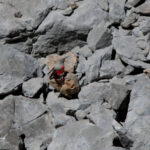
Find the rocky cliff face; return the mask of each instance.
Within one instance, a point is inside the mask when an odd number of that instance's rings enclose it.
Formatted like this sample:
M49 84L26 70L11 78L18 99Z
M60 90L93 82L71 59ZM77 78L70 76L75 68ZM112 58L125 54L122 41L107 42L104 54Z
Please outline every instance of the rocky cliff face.
M0 149L11 150L113 150L150 150L150 78L149 80L150 68L150 0L46 0L0 0ZM48 69L45 63L46 56L53 54L64 54L70 50L79 59L75 69L75 73L79 81L80 91L76 97L69 99L59 95L48 83L47 77Z

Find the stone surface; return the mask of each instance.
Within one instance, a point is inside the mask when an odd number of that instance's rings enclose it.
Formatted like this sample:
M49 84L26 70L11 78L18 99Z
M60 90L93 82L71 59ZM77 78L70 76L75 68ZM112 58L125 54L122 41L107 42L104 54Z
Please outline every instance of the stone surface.
M143 76L143 78L140 78L134 86L132 91L131 94L131 98L129 106L129 111L127 116L126 125L127 130L129 131L131 135L134 140L133 149L136 149L138 145L141 148L145 148L149 146L149 141L148 143L149 135L149 98L149 92L148 92L150 87L149 86L149 79L147 76ZM140 142L140 146L139 144Z
M129 28L133 26L131 25L137 21L137 15L134 13L132 13L127 16L126 17L121 24L123 28Z
M101 106L100 103L97 103L93 104L85 110L88 113L87 118L97 126L98 126L104 130L102 131L106 131L108 132L112 130L112 121L116 114L111 110L106 109Z
M111 59L112 53L112 47L107 47L109 48L106 48L98 50L90 57L88 59L85 63L85 67L86 77L87 82L89 83L98 79L99 79L99 73L101 65L104 61L109 60Z
M141 0L128 0L126 4L128 7L128 5L131 6L135 6L139 4L139 3L143 1Z
M11 96L10 96L6 98L2 101L0 101L0 122L1 120L0 129L0 138L4 138L7 134L11 127L13 123L14 114L15 110L14 106L14 102L11 98L13 97Z
M93 50L94 51L98 49L101 49L107 47L111 45L112 37L111 31L106 27L108 26L105 26L105 23L100 23L100 24L92 29L88 35L87 40L87 41L89 48Z
M47 109L44 105L40 103L41 102L34 99L32 99L26 98L22 96L8 96L2 102L1 109L5 115L2 115L0 118L3 118L3 123L7 120L7 126L5 125L5 128L10 128L7 131L3 130L3 132L5 131L5 139L3 134L2 137L0 140L0 147L3 149L11 149L18 150L19 138L20 134L25 134L25 145L29 150L33 150L40 149L40 147L44 141L50 138L51 140L53 134L54 128L52 124L52 120L51 115L50 113L46 113ZM4 116L7 115L7 119L6 118L2 117ZM0 125L4 125L5 124L2 124Z
M23 81L31 78L32 77L37 75L37 71L38 67L37 61L32 56L24 54L10 47L2 45L0 45L0 54L1 52L0 61L0 79L1 77L0 84L0 95L6 94L12 92L10 91L14 91L16 87L22 83L23 83Z
M99 24L99 22L105 19L106 17L107 19L107 13L100 8L97 4L92 1L87 1L82 3L79 7L70 18L67 19L67 23L71 24L72 25L77 29L83 29L84 27L84 31L86 29L90 29Z
M29 97L33 97L37 95L35 94L39 94L38 93L43 87L43 79L41 78L33 78L29 80L28 81L23 83L22 89L25 96Z
M147 1L141 5L137 8L137 12L143 15L150 15L150 1Z
M137 45L134 37L130 36L123 36L121 37L117 37L113 39L113 44L116 51L118 55L125 57L129 59L136 60L134 61L139 60L145 60L144 54L142 53L141 49L139 49Z
M100 70L100 78L111 78L120 74L123 74L125 68L121 62L120 60L107 60L109 61L104 61L104 62L101 67Z
M71 150L69 149L76 150L78 149L83 150L89 150L93 149L96 150L100 149L99 145L98 145L101 141L101 144L104 138L105 140L112 136L111 132L104 136L103 134L105 133L101 128L97 127L86 121L79 121L75 123L73 123L71 124L58 129L55 133L54 138L52 142L48 147L48 150L52 149L55 150L63 150L61 149L65 148L65 150ZM111 143L108 142L106 147L105 148L112 147ZM98 141L100 141L99 142L95 142ZM104 147L102 148L104 149Z
M79 101L84 104L84 103L87 104L91 104L97 102L103 103L103 102L105 98L105 96L109 89L109 85L106 83L98 83L95 82L91 83L86 86L82 87L80 92L79 95Z
M120 23L125 17L125 9L124 11L125 0L121 0L117 1L119 0L115 0L111 1L113 0L108 0L109 4L109 16L111 20L115 23Z

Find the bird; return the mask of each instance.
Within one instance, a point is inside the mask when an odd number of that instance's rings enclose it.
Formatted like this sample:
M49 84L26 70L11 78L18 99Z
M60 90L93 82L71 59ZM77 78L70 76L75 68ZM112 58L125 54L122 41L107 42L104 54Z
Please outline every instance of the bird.
M63 77L64 76L64 72L65 68L64 63L65 59L69 57L70 56L66 56L61 59L59 61L49 72L48 74L50 75L49 78L51 79L55 78L53 79L59 79Z

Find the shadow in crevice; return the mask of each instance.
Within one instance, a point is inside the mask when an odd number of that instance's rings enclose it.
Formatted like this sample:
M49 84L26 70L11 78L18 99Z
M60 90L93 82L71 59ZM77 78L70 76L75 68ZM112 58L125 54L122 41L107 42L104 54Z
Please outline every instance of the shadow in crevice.
M130 95L131 91L130 91L127 96L122 103L117 111L116 121L121 122L125 122L127 116L129 103L130 103Z
M19 139L18 150L27 150L25 146L25 142L24 141L26 136L24 135L26 134L21 134L19 137Z
M120 141L119 137L114 137L113 142L113 146L118 147L122 147L123 149L123 146Z

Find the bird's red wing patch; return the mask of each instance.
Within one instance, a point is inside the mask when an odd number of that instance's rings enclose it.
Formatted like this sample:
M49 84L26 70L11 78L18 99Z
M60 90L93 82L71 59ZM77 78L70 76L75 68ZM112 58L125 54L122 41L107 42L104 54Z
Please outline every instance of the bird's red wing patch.
M62 66L61 69L56 71L56 73L59 77L64 71L64 66Z

